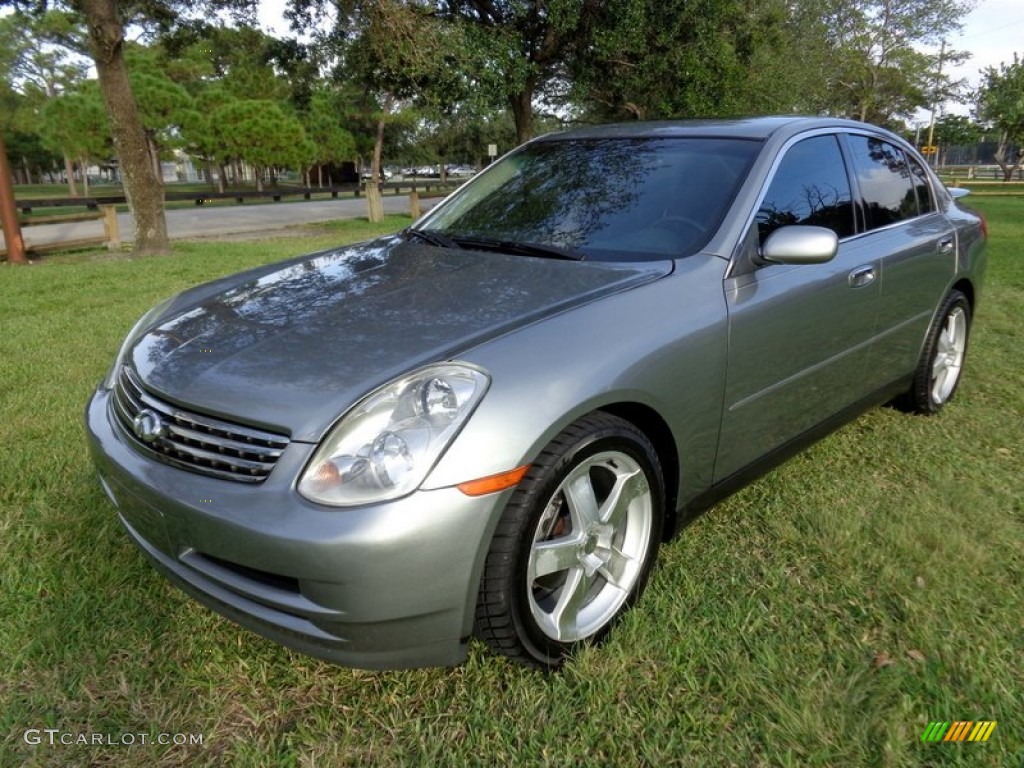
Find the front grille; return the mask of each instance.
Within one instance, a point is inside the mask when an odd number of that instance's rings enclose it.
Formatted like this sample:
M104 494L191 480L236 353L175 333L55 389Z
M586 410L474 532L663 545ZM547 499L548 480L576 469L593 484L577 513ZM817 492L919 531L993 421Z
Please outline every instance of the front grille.
M138 378L127 366L121 366L112 397L112 411L125 434L139 450L167 463L205 475L241 482L258 483L267 477L289 442L286 436L234 424L212 417L185 411L146 392Z

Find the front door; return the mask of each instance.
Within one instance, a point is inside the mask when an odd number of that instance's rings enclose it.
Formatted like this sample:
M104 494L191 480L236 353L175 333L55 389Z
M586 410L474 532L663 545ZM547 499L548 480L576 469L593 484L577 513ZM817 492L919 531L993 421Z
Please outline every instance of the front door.
M832 228L840 238L838 253L831 262L796 266L771 264L726 279L724 287L729 314L728 370L715 480L724 480L761 456L788 443L838 411L871 393L875 378L869 369L881 290L880 259L855 232L853 196L837 136L826 134L798 141L785 152L774 173L750 235L762 242L776 228L787 225L814 225Z

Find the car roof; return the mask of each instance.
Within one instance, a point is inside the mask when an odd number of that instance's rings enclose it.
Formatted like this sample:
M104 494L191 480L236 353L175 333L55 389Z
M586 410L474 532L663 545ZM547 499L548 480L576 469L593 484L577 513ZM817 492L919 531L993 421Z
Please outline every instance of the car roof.
M634 122L589 126L541 136L537 141L558 141L584 139L638 138L709 138L734 138L764 141L776 134L790 135L807 130L822 128L857 128L888 133L876 126L850 120L805 116L767 116L730 119L705 119Z

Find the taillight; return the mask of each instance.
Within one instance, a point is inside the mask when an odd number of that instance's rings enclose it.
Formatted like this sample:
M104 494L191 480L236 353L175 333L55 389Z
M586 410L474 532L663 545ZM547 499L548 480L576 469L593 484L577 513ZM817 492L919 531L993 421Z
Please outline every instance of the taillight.
M987 241L988 237L988 228L987 221L984 215L978 212L978 216L980 220L980 224L981 230L983 236Z

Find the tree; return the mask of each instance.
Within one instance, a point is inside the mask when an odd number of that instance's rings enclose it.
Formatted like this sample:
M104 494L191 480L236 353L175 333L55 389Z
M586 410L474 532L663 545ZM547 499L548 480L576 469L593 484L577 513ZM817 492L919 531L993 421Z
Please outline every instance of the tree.
M134 251L141 254L167 254L170 250L164 211L163 190L154 171L147 142L125 60L125 30L121 7L117 0L70 0L71 7L83 15L87 27L89 51L96 67L103 99L109 118L126 198L135 220L136 230Z
M318 166L318 186L323 187L323 178L322 169L325 164L339 163L353 157L356 149L355 140L351 133L342 126L340 119L342 111L338 102L338 91L322 89L312 94L304 119L305 131L314 149L312 163Z
M185 88L171 79L160 65L158 51L134 45L128 48L126 55L130 68L130 82L137 101L138 111L152 165L158 183L162 184L161 152L180 143L180 129L194 109L193 99Z
M109 124L97 87L84 87L58 95L46 103L40 112L40 134L45 146L77 159L82 170L85 195L89 194L88 176L85 171L91 158L105 158L109 156L110 144Z
M140 0L130 3L113 0L64 0L72 11L81 15L87 30L88 51L96 67L105 106L109 116L126 197L136 223L135 252L140 253L168 254L169 248L163 202L163 189L155 174L124 56L126 44L125 29L127 23L168 30L178 23L180 13L208 10L215 13L222 11L252 14L256 3L251 0ZM47 0L0 0L0 6L12 5L38 14L46 9Z
M0 135L6 143L9 157L14 165L12 169L15 176L15 183L33 184L33 172L42 173L44 169L51 170L60 158L42 145L38 133L23 130L19 118L27 111L24 105L25 97L13 89L7 81L6 77L0 76ZM0 74L4 64L0 59ZM0 55L5 51L0 47Z
M999 137L995 159L1002 171L1005 181L1009 181L1015 171L1024 164L1024 62L1018 54L1014 54L1013 64L1001 63L999 67L989 67L983 72L984 80L980 89L976 106L976 113L979 119L991 125L998 133Z
M290 14L293 24L314 33L316 46L326 60L331 62L335 81L362 92L356 99L361 109L360 122L371 124L372 148L371 179L380 179L382 154L387 126L406 119L413 107L441 110L454 107L469 92L470 84L466 74L471 69L467 56L470 49L462 36L463 26L440 19L432 5L415 0L292 0ZM371 221L382 217L375 180L367 195Z
M52 182L52 175L61 160L61 155L47 148L38 134L16 131L5 133L0 128L0 134L4 134L15 177L15 183L32 184L35 178L41 178L45 174L50 174Z
M568 57L573 53L586 50L600 14L603 3L599 0L450 0L436 5L441 16L467 25L472 32L466 36L467 49L481 63L473 74L482 92L491 94L495 101L505 101L514 117L518 142L522 143L533 136L534 100L555 85L564 82Z
M202 161L207 180L212 184L213 180L212 170L215 165L218 170L217 184L219 193L225 192L226 166L231 159L228 149L221 141L221 134L215 121L215 113L230 103L237 101L222 88L217 81L204 83L203 87L196 92L193 98L193 108L182 116L181 136L184 146L189 153Z
M984 128L968 117L961 115L946 115L936 120L934 132L934 140L936 144L946 146L960 146L972 144L981 141L984 134Z
M207 179L213 184L213 167L218 167L217 183L220 192L225 190L227 164L239 160L223 142L225 131L215 123L214 117L224 107L253 99L254 95L296 110L307 109L315 73L304 46L291 40L279 41L247 26L228 27L221 24L198 23L180 27L147 50L148 66L185 90L189 97L169 113L178 130L165 132L166 136L175 138L191 155L202 160Z
M287 15L295 27L317 37L318 47L339 58L344 68L360 68L358 79L376 92L379 109L388 101L393 109L411 99L420 109L428 102L471 102L512 109L520 142L532 136L534 100L547 93L556 82L564 83L564 63L570 49L582 46L581 36L589 27L588 21L601 3L597 0L450 0L444 3L421 0L290 0ZM379 112L387 123L386 110Z
M257 189L262 190L262 171L278 166L299 166L310 163L315 152L297 118L286 113L277 102L264 100L234 100L214 111L212 122L219 144L229 155L252 165L256 170Z
M823 66L822 73L829 95L826 109L832 113L886 125L896 116L907 116L915 110L943 101L957 94L959 85L942 72L943 68L966 59L968 54L947 49L944 43L938 51L924 52L922 46L938 46L944 38L962 27L961 20L972 8L971 0L796 0L793 12L799 32L800 50L808 52L810 60Z
M36 122L39 113L46 103L68 90L74 88L84 80L87 67L83 61L73 56L61 43L79 37L80 29L74 15L58 10L48 10L37 16L18 12L0 19L0 50L4 50L4 60L0 62L0 72L18 87L24 98L13 120L24 130L29 130ZM78 197L74 171L73 156L64 152L63 159L71 197Z
M294 41L280 41L250 26L231 26L201 22L181 27L162 37L157 44L149 48L150 58L171 79L193 92L200 84L214 81L229 94L240 99L258 97L273 100L288 100L303 106L309 98L293 99L293 81L280 73L301 71L302 46ZM303 81L299 86L303 91L308 85Z
M465 50L460 27L444 23L414 0L372 0L352 19L354 35L345 54L344 64L361 84L369 87L376 97L378 110L375 116L376 132L371 168L374 178L379 178L385 126L388 122L401 119L400 113L409 106L444 110L452 108L466 93L468 87L464 75L469 63L462 56Z
M589 115L601 119L652 119L678 116L742 114L757 110L750 97L756 94L793 96L775 87L750 87L766 57L757 58L766 47L777 53L786 10L779 2L764 2L751 5L744 0L664 0L656 5L648 0L613 0L601 6L587 48L575 52L569 61L575 97Z

